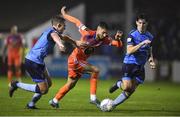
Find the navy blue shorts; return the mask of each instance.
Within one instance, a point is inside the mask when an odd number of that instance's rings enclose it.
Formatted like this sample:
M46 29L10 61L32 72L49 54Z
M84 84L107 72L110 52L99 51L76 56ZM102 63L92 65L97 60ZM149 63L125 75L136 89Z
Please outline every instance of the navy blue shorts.
M45 74L44 76L45 69L45 65L39 64L36 63L30 60L26 59L25 60L25 66L26 70L31 77L33 81L37 83L42 82L46 81L45 80Z
M123 64L122 69L123 76L122 80L129 80L136 79L139 83L143 83L145 78L145 72L144 65L129 64Z

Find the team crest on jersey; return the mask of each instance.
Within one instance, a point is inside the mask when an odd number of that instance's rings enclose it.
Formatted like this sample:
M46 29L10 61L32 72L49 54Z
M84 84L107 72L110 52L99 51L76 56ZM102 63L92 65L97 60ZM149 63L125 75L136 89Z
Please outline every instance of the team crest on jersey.
M128 38L127 41L127 42L131 42L132 38Z

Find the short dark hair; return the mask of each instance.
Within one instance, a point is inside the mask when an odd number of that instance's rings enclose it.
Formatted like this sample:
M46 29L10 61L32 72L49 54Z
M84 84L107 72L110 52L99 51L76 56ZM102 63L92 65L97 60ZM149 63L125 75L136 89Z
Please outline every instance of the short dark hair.
M109 28L107 23L102 21L97 25L104 29L108 29Z
M141 13L137 15L136 20L137 22L139 19L143 19L147 22L149 22L149 18L148 17L145 13Z
M65 19L59 15L56 15L52 17L51 20L51 24L54 25L58 24L59 22L61 24L65 22Z

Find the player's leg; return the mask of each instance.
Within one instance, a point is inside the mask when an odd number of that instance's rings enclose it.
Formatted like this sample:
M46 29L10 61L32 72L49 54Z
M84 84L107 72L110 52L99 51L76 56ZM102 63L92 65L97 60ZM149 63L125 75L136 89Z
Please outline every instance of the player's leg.
M21 74L22 76L21 69L22 59L20 58L23 58L19 55L16 55L15 60L15 71L16 77L19 82L21 82Z
M53 99L49 101L49 103L52 107L59 108L58 102L74 87L81 76L82 74L82 72L84 68L79 64L78 63L76 59L75 61L73 56L72 58L71 55L68 59L68 78L66 84L59 89L59 91L58 91Z
M79 78L80 77L68 77L68 79L65 85L61 87L57 93L56 93L55 97L51 100L49 102L50 105L55 108L59 108L59 104L58 103L73 87L74 89L74 87L76 84Z
M143 67L136 65L124 65L123 67L123 71L124 77L122 79L122 86L124 87L121 87L123 91L122 92L113 102L113 106L116 106L122 103L130 97L134 92L136 88L137 88L139 84L143 83L144 79L144 67Z
M86 73L90 73L91 74L90 83L90 103L95 104L98 108L100 104L100 102L97 98L96 96L97 84L99 73L99 68L98 68L95 66L88 64L84 64L84 68L83 72Z
M42 96L43 95L47 93L48 91L48 86L47 82L41 82L37 84L39 87L40 92L36 92L33 96L31 101L26 105L26 108L31 109L37 109L37 107L35 105L37 102Z
M41 93L41 92L42 89L42 93L43 92L43 88L46 84L42 82L44 82L44 78L42 77L43 75L44 70L44 66L42 65L37 64L31 61L26 59L25 64L26 70L32 78L34 82L39 83L37 84L29 84L16 81L12 81L11 84L12 85L9 92L11 98L12 96L14 91L18 88L19 88L29 91L37 93ZM41 90L40 90L39 84L41 86L42 86Z
M35 93L33 96L31 101L27 104L27 108L34 109L36 108L35 104L36 104L38 100L42 97L42 94L40 93ZM44 74L44 75L46 79L46 81L48 85L48 89L51 87L52 83L51 78L49 74L47 69L45 69Z
M30 91L35 93L46 94L48 91L48 83L46 81L44 74L45 66L43 65L38 64L26 59L25 64L26 69L30 76L32 77L33 81L37 83L38 84L29 84L16 81L14 81L11 83L11 87L9 91L10 98L11 97L12 97L13 94L16 89L19 88L23 89L27 91Z
M37 102L42 96L43 95L47 93L48 91L48 86L47 82L41 82L37 84L39 88L40 92L35 92L35 93L32 98L31 101L25 106L29 109L37 109L37 107L35 105Z
M47 82L43 81L41 81L36 84L29 84L16 81L12 81L11 83L11 87L9 91L10 98L11 96L12 98L14 91L18 88L19 88L23 89L27 91L33 92L35 93L33 97L31 102L26 105L27 108L30 109L38 109L35 107L35 103L41 98L41 95L46 94L48 91L48 86Z
M129 98L134 91L135 89L135 85L134 87L133 80L131 78L127 78L126 76L126 79L122 79L123 86L123 90L121 94L113 101L113 106L116 106L122 103Z
M44 73L46 79L47 85L48 83L48 87L49 89L52 85L52 81L49 73L46 67Z
M115 91L120 88L122 89L123 87L122 79L119 79L117 82L112 85L109 89L109 93L113 93Z
M121 78L109 88L109 93L113 93L115 91L120 88L121 89L123 89L123 85L122 78ZM129 74L132 76L132 74L127 72L131 72L132 66L130 65L124 64L123 63L122 68L123 77L126 77L128 73Z
M10 88L10 84L12 80L13 72L13 61L14 63L13 59L13 55L12 54L8 54L7 59L8 67L7 71L8 81L9 84L8 84Z

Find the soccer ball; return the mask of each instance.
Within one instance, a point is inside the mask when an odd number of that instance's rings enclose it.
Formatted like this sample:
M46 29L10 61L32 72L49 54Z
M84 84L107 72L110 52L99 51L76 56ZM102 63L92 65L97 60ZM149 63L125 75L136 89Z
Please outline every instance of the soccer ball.
M114 100L109 99L105 99L101 101L100 106L101 111L106 112L112 111L113 107L112 105L113 101Z

